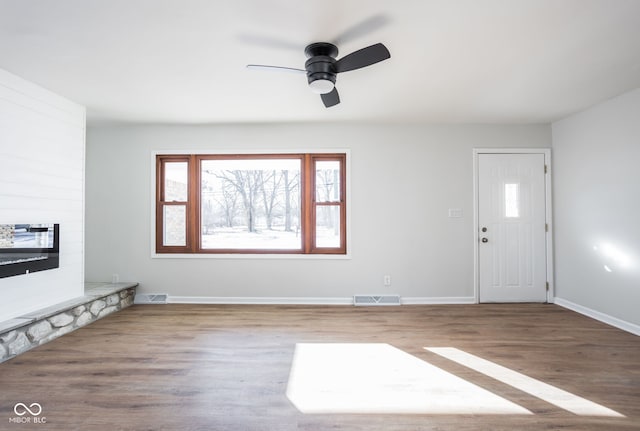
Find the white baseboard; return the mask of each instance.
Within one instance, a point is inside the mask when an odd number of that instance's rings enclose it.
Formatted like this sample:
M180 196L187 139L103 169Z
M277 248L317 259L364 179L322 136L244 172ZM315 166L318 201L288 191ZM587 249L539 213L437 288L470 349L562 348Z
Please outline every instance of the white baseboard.
M262 304L267 305L353 305L353 297L323 297L319 298L313 297L204 297L182 296L169 296L168 303L197 304L237 304L258 305Z
M617 318L595 310L591 309L561 298L555 296L554 301L555 304L568 309L605 323L636 335L640 336L640 326Z
M166 303L183 304L252 304L257 305L261 304L278 305L353 305L353 297L206 297L184 296L169 296ZM476 303L475 297L401 297L401 304L410 305L454 304L472 304Z
M426 305L449 304L476 304L477 302L474 297L402 297L400 302L404 305Z

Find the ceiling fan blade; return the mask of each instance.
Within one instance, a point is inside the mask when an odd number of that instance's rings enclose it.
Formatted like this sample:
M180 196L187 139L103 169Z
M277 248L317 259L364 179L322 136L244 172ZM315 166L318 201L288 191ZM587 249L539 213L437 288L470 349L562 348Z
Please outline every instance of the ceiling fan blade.
M324 94L321 94L321 97L324 104L326 108L328 108L336 105L340 103L340 100L338 92L336 88L334 87L332 91L328 93Z
M336 62L335 66L338 73L349 71L365 67L390 58L390 54L387 48L381 43L380 43L364 48L347 55Z
M306 75L306 70L294 68L278 66L265 65L249 64L245 67L248 69L252 69L259 70L257 69L275 71L280 71L296 73L305 73Z
M388 24L391 21L387 14L376 14L346 29L339 35L333 39L332 43L338 46L363 36L381 28Z
M237 39L244 43L246 43L272 48L287 50L294 50L298 52L302 51L304 49L304 45L299 44L284 40L268 36L263 35L243 33L237 35Z

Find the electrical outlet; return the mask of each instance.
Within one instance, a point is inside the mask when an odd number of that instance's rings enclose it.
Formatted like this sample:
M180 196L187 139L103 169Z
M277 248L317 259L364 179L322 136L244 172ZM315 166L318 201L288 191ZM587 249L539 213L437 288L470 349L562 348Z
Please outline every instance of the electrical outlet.
M384 286L391 286L391 276L389 275L385 275L383 278L383 282Z

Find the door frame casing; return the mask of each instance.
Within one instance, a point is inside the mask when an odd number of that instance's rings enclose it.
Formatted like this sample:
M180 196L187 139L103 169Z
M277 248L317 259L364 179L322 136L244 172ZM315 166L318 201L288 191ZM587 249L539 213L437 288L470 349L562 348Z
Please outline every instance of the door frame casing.
M545 177L545 221L547 228L545 235L546 273L546 277L549 288L546 293L546 302L552 303L555 296L553 259L553 231L552 208L552 198L551 175L552 170L551 159L551 148L473 148L473 225L474 229L473 240L474 277L473 278L475 303L479 303L479 278L480 274L479 261L479 243L480 239L479 212L479 171L478 167L480 154L543 154L546 168Z

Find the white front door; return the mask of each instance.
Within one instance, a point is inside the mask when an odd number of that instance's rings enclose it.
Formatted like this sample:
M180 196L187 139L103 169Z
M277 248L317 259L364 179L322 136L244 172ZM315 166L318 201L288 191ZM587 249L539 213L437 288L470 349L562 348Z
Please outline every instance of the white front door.
M546 302L547 298L546 238L545 227L546 222L545 155L540 153L532 154L478 154L478 254L479 298L480 302Z

